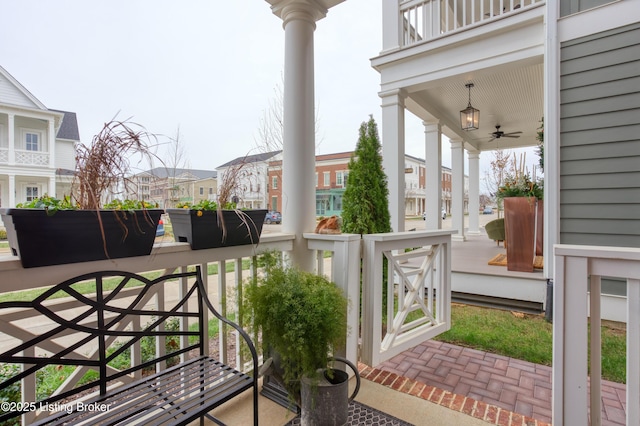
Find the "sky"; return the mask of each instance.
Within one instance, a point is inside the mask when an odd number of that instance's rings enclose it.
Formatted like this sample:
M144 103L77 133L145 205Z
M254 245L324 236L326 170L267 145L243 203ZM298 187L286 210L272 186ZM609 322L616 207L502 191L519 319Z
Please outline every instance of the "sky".
M0 30L0 64L48 108L76 112L82 142L87 144L111 118L128 119L143 126L162 143L178 135L191 168L211 170L235 158L256 152L260 122L282 83L284 67L284 33L281 20L271 12L269 4L263 0L0 0L3 20ZM381 0L348 0L331 9L326 17L318 22L315 34L315 98L319 144L317 155L355 150L360 124L372 114L381 131L380 76L370 65L370 59L379 53L382 43ZM424 129L419 119L406 112L406 153L424 159ZM450 166L449 143L443 142L443 165ZM481 155L481 170L487 169L491 154ZM168 149L166 143L157 151L162 157Z

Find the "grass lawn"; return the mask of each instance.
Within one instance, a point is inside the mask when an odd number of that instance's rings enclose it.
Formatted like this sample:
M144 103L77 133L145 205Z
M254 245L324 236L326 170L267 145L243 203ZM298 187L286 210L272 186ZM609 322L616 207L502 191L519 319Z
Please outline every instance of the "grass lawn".
M552 324L548 322L540 315L532 315L494 309L457 304L452 304L452 329L436 337L437 340L540 364L552 366ZM602 375L604 379L620 383L626 383L626 330L623 323L602 325Z

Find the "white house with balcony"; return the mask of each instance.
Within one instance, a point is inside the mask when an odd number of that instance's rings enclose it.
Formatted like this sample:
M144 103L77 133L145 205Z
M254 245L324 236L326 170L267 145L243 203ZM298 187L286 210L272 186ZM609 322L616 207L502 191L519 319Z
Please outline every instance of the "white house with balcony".
M75 168L75 144L79 142L79 132L75 113L49 109L44 105L2 67L0 65L0 202L3 207L13 207L18 203L27 202L45 194L60 197L69 193L72 172Z
M278 161L282 159L282 151L274 151L270 152L262 153L239 157L221 165L216 168L217 174L217 188L220 189L231 172L237 176L235 188L231 197L236 200L239 208L261 209L268 208L267 198L268 196L269 162Z

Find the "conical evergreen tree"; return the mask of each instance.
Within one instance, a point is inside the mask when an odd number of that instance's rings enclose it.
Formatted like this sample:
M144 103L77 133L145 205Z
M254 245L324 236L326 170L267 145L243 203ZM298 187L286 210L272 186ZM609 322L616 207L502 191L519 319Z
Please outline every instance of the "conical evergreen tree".
M343 198L342 223L342 231L346 233L365 234L391 232L390 215L388 208L388 192L387 179L382 166L381 146L375 121L371 115L368 122L360 124L359 137L354 155L349 162L349 172L346 189Z

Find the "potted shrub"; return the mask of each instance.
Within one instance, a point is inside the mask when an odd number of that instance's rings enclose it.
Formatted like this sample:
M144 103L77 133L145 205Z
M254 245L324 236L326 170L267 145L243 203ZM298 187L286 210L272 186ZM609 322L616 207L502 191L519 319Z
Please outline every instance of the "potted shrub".
M109 195L113 196L116 188L127 183L126 174L129 169L129 161L137 154L147 158L152 155L148 144L149 136L140 126L129 122L112 120L105 125L100 133L94 137L91 146L79 145L76 152L76 167L71 195L58 199L46 196L14 208L0 210L12 253L20 257L23 268L146 255L150 254L155 238L155 231L163 210L153 208L149 203L130 201L121 202L116 200L103 207L103 202Z
M507 251L507 269L512 271L533 272L536 253L541 253L542 245L543 203L542 205L543 191L541 182L531 178L522 165L523 160L520 167L516 167L514 158L514 173L507 176L497 195L504 202L505 244Z
M348 416L348 403L359 390L357 385L352 397L348 396L348 373L331 367L334 359L344 362L353 369L359 382L358 370L349 361L332 356L345 342L347 331L347 316L348 302L341 289L324 277L292 267L284 267L280 258L268 253L265 257L264 274L245 285L243 311L247 324L251 324L254 333L261 336L261 346L266 359L265 367L275 373L287 391L290 400L301 406L302 424L327 425L344 424ZM277 360L276 367L268 367Z
M180 242L188 242L193 250L252 244L258 244L263 225L264 219L267 213L266 209L247 210L237 209L238 198L237 194L241 180L241 170L247 163L241 162L230 167L219 186L217 201L203 200L196 204L186 202L177 204L177 208L167 210L172 224L175 241Z

